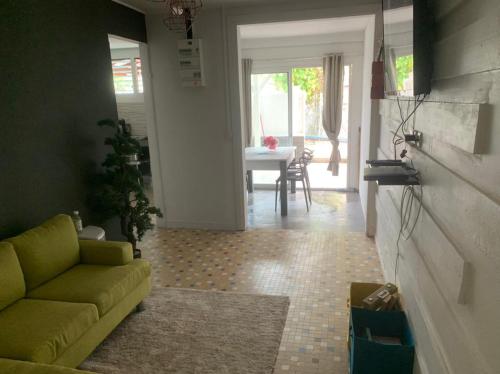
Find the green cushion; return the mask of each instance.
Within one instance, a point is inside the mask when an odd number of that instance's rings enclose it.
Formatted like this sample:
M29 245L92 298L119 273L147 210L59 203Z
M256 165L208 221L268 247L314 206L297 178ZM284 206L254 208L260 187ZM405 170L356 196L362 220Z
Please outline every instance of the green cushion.
M7 242L0 242L0 310L1 310L18 300L24 297L26 291L23 274L16 254L11 244Z
M127 242L110 241L88 240L79 240L80 248L80 256L82 264L105 265L124 265L130 263L133 259L133 252L132 245Z
M13 304L0 312L0 357L43 363L51 363L55 360L70 346L74 343L93 325L99 320L96 305L80 303L71 303L56 301L22 299Z
M78 265L67 271L56 278L37 288L28 292L27 297L36 299L57 300L72 302L92 303L96 305L100 316L105 314L140 284L145 279L150 275L150 267L149 262L142 260L135 260L128 264L121 266L85 265Z
M51 279L78 263L80 259L79 254L79 248L77 234L72 221L70 217L66 215L58 215L39 226L28 231L16 237L6 240L13 244L23 271L27 289L30 290Z
M0 373L5 374L96 374L87 371L83 371L60 366L42 364L23 361L16 360L4 359L0 358Z

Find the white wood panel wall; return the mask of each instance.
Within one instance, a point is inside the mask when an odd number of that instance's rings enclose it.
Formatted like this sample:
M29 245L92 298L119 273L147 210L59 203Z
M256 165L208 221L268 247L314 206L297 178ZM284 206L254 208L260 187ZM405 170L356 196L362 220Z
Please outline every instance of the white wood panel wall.
M500 373L500 358L498 347L500 328L498 313L500 309L500 3L496 0L444 0L437 3L438 29L435 57L435 79L429 101L417 115L416 129L424 132L424 142L421 149L409 147L409 154L422 174L423 186L423 211L412 239L401 243L401 257L397 280L400 287L417 342L417 372L436 374ZM377 187L377 230L376 239L387 280L393 281L399 218L400 187ZM397 122L399 111L394 101L383 101L381 111L381 124L379 144L379 157L392 157L392 132Z
M124 119L131 124L132 130L132 135L143 138L143 137L147 137L147 127L146 118L145 107L144 103L129 103L117 102L118 116L120 119Z

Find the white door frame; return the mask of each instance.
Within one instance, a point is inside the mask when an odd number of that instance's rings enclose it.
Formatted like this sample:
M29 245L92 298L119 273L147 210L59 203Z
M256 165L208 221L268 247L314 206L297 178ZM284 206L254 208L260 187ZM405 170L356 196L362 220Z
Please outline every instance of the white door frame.
M380 9L375 3L365 5L343 6L335 8L302 9L298 8L284 12L281 8L271 8L267 11L245 11L240 14L238 9L228 9L222 8L224 49L226 60L225 68L228 88L226 92L228 132L232 137L233 142L233 159L235 222L235 227L240 230L245 230L247 225L247 197L245 184L246 172L244 162L244 145L241 115L243 106L241 89L242 85L241 68L240 25L286 21L319 19L339 17L362 16L372 15Z
M144 101L146 117L148 140L151 168L154 203L162 212L163 218L156 217L156 222L157 226L166 228L167 216L164 193L164 180L162 175L161 156L160 152L161 148L159 142L157 126L157 117L154 96L154 88L149 47L146 43L140 42L140 55L142 63L142 73L144 93Z

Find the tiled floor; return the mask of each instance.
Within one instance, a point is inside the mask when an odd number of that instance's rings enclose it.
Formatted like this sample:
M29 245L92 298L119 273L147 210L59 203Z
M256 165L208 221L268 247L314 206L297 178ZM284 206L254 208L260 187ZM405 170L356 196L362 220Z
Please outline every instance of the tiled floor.
M358 193L345 193L326 191L312 191L312 197L313 203L307 213L303 191L299 189L295 194L288 193L288 217L281 217L280 213L279 202L277 212L275 212L275 192L267 190L258 190L248 195L248 224L250 228L285 229L324 230L339 232L364 232L364 222Z
M142 244L144 256L152 261L155 287L181 287L251 293L260 293L290 296L291 304L276 366L275 373L347 373L346 341L348 321L346 302L350 281L373 281L382 282L381 270L373 241L359 231L350 231L350 224L344 224L342 229L333 229L311 224L314 230L292 229L254 229L244 232L223 232L188 230L168 230L158 229L149 234ZM349 211L344 206L332 212L332 218L337 214L350 222L348 215L337 213ZM332 201L336 201L336 197L327 197Z
M314 162L308 165L308 171L312 188L325 189L345 189L347 182L347 163L340 163L339 168L339 176L333 176L327 169L329 163L322 163ZM279 171L254 171L254 184L259 185L267 185L274 186L276 180L279 176ZM298 184L301 185L300 181Z

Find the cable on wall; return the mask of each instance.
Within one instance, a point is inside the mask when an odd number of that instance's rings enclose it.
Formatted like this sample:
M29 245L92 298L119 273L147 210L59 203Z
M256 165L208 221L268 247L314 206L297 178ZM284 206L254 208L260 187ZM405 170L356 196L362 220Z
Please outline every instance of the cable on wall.
M413 110L409 111L412 101L408 99L405 113L398 96L397 101L401 121L394 134L392 141L394 153L394 159L397 160L397 150L399 145L404 144L404 148L399 155L401 159L408 160L407 168L417 172L416 177L419 183L418 186L408 185L403 187L399 209L400 215L400 227L396 243L397 251L394 270L394 283L396 283L399 266L399 260L401 256L401 249L400 244L401 240L409 240L415 229L422 210L423 192L422 182L420 173L414 168L413 161L407 154L407 144L405 141L405 135L414 133L415 129L416 112L425 100L428 95L417 95L413 101ZM414 119L413 120L410 126L410 119ZM402 135L399 135L400 131Z

